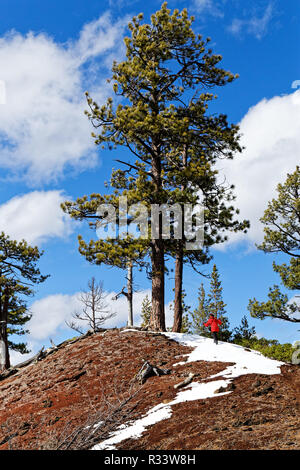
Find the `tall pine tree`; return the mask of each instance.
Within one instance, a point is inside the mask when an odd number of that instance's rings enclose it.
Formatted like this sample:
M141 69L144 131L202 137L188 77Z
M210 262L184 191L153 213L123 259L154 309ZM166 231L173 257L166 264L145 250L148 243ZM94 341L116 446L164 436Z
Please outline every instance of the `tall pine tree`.
M125 166L126 170L117 170L113 175L114 184L135 203L141 201L149 207L162 204L189 203L195 204L200 201L200 189L204 196L207 225L205 233L207 247L221 240L220 232L224 229L243 230L247 226L232 219L235 211L232 205L226 206L226 202L232 200L226 189L217 183L217 171L212 168L218 158L233 158L234 153L242 150L239 144L238 126L229 125L225 115L206 115L208 104L214 97L207 89L216 86L222 86L234 80L235 75L217 66L222 58L209 48L209 39L204 40L192 30L193 17L188 16L187 10L170 12L165 2L159 11L152 15L150 24L142 24L143 14L136 16L129 25L131 36L125 38L126 60L113 64L112 73L113 89L118 98L119 105L115 106L111 97L100 107L87 93L88 110L87 114L95 129L95 143L113 149L120 145L126 147L134 161L117 161ZM146 252L151 262L152 300L151 328L155 330L165 330L164 296L165 256L170 254L176 258L175 306L174 330L180 331L182 316L181 304L182 286L182 267L185 260L194 266L207 261L207 253L198 249L188 253L184 251L184 240L171 243L163 236L162 217L158 217L157 235L150 238ZM77 209L74 205L75 218Z

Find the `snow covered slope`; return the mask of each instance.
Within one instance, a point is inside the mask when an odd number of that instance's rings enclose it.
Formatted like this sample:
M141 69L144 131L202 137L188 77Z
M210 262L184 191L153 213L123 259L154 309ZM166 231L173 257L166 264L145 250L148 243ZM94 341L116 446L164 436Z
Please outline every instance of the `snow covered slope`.
M193 352L188 357L187 362L191 362L201 360L210 361L235 362L235 365L227 368L225 372L223 370L219 375L232 378L245 374L253 373L270 374L275 374L280 373L280 366L285 363L267 358L257 351L245 349L244 347L230 343L223 342L219 341L218 345L214 344L212 339L196 335L183 334L179 333L164 333L170 338L180 343L194 348Z
M264 357L261 353L236 345L219 341L217 345L211 339L196 335L183 334L179 333L163 333L169 338L185 345L193 348L193 350L188 356L186 361L176 365L197 361L216 361L234 363L234 365L228 367L219 373L208 378L211 379L217 379L207 382L193 382L177 394L174 400L166 404L162 403L154 407L143 417L135 422L122 425L111 437L100 444L93 447L94 450L114 449L116 445L128 438L132 438L136 439L140 437L146 428L160 421L168 419L172 416L172 405L182 402L209 398L215 396L216 391L222 387L227 387L231 380L239 376L246 374L264 374L269 375L280 374L280 366L285 363ZM218 393L218 396L228 394L234 392L228 391Z

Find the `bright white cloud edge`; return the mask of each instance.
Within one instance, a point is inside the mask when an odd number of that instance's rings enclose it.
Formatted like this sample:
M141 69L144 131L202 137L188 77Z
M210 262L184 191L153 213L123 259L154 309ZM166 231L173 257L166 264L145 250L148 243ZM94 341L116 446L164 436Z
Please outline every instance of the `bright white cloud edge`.
M53 190L51 191L35 191L22 195L15 196L0 206L0 231L4 231L11 239L19 240L25 239L30 245L40 245L52 238L66 238L72 233L77 223L61 210L60 204L68 198L62 190Z
M268 203L272 198L277 197L277 185L285 181L288 173L293 173L300 160L300 90L290 94L262 100L250 109L240 122L241 143L245 148L242 154L237 154L233 161L223 160L219 163L218 168L220 172L220 181L226 176L227 182L235 185L236 200L233 205L240 210L239 220L246 219L250 220L251 227L247 234L239 233L230 233L228 242L214 248L223 250L240 242L245 242L250 247L255 249L255 243L259 243L264 239L263 226L259 220L263 215Z

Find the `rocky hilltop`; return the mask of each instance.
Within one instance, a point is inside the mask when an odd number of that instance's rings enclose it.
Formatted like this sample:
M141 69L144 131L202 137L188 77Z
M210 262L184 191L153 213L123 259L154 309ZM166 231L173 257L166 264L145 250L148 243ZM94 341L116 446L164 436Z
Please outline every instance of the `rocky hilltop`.
M185 450L228 450L233 449L300 450L300 366L281 363L265 358L258 353L232 344L220 343L216 346L210 339L188 335L162 334L136 330L112 329L64 343L25 367L13 371L12 375L0 379L0 449L62 449ZM149 364L157 368L152 375L143 378L142 373ZM167 373L160 374L161 369Z

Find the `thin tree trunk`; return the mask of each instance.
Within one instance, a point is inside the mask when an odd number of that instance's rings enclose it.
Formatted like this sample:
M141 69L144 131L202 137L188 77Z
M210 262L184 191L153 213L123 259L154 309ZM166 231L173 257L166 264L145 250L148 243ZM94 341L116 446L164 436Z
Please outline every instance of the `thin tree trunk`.
M183 253L182 240L178 240L178 251L176 255L175 270L175 289L174 312L174 321L172 331L175 332L180 332L182 327L182 318L183 314L182 295L183 273Z
M0 288L0 372L2 372L5 368L5 349L6 351L5 345L3 331L4 333L4 323L5 323L3 319L2 298L2 288Z
M1 323L0 330L0 372L4 371L6 368L6 349L4 337L4 325L5 324Z
M9 369L10 365L9 353L7 333L7 325L8 311L9 295L8 290L9 289L5 288L3 298L0 302L0 371L7 369ZM2 292L0 292L1 297Z
M182 299L183 271L183 245L184 223L184 217L182 213L183 220L182 221L182 239L178 240L177 246L177 250L175 264L175 288L174 311L174 321L172 331L175 332L181 332L183 311ZM183 167L185 168L187 165L187 148L186 144L183 153ZM184 186L182 186L180 190L184 191Z
M92 277L91 284L91 314L92 312L91 326L94 333L96 332L96 314L95 295L96 295L95 288L95 279L96 278Z
M152 245L152 308L150 322L150 328L156 331L165 331L165 323L164 300L164 251L163 240L159 239L157 240L153 240Z
M156 331L165 331L165 316L164 303L165 299L164 288L165 263L164 254L164 241L162 238L162 218L160 213L159 215L159 223L158 238L152 240L152 251L151 255L152 267L152 311L150 321L150 328ZM152 158L152 168L153 180L155 184L155 200L158 204L160 201L160 196L162 188L161 169L161 159L157 148L153 144L153 148L157 156Z
M132 261L128 261L127 274L127 297L129 309L128 322L128 326L133 326L133 288L132 290L133 278L132 273L133 269L132 265Z

